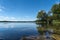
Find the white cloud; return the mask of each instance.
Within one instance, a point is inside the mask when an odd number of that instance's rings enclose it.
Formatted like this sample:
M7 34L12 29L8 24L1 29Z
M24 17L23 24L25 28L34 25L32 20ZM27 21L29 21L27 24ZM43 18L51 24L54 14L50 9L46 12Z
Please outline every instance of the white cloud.
M28 16L22 17L24 16L20 17L16 17L18 18L14 17L4 16L0 16L0 21L5 21L3 20L12 21L18 21L16 20L21 21L30 21L28 20L32 21L33 19L33 18ZM6 8L4 6L0 5L0 13L4 12ZM34 18L34 20L35 20L35 19Z
M19 18L14 17L2 16L0 16L0 21L33 21L33 18L27 17L29 16L23 17L17 17ZM35 19L34 18L34 20L35 20Z
M4 16L0 16L0 21L5 21L3 20L10 21L16 21L16 18L14 17L10 17Z
M0 5L0 12L3 12L5 10L3 9L7 9L5 7Z
M2 10L3 9L0 9L0 13Z

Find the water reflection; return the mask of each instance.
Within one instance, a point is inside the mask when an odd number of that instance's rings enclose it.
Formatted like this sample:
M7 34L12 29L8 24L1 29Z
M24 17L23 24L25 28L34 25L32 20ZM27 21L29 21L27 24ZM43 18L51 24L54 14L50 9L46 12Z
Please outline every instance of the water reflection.
M35 23L37 24L33 23L5 23L7 24L3 23L0 23L0 39L11 40L24 40L22 39L26 38L26 40L28 39L29 40L55 40L56 35L58 37L57 35L60 35L60 24L54 24L50 25L52 24L40 23Z
M9 40L18 40L22 38L20 37L27 36L34 36L38 35L37 29L36 28L36 24L32 23L5 23L7 24L3 23L0 23L0 39Z
M56 39L58 36L57 37L55 35L60 35L60 23L57 23L55 24L53 23L53 24L47 24L47 23L36 23L39 34L41 35L42 38L46 38L42 40L45 40L46 39L47 40L47 39L51 39L51 40L58 40L58 39ZM42 36L43 36L43 37ZM56 38L55 37L56 37ZM60 40L60 39L59 40Z

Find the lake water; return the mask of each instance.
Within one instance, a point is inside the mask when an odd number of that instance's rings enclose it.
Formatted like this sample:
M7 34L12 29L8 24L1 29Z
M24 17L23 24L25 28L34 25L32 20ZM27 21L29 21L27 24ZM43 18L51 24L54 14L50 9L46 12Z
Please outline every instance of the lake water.
M36 27L36 24L34 23L0 23L0 39L9 40L18 40L24 36L37 36L38 35L38 31Z

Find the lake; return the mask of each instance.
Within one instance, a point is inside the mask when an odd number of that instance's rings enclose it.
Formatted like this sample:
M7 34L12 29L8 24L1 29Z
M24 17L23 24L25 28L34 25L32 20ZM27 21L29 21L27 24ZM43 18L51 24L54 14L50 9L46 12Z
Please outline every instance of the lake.
M9 40L18 40L22 38L24 36L35 36L39 35L36 24L34 23L0 23L0 39Z

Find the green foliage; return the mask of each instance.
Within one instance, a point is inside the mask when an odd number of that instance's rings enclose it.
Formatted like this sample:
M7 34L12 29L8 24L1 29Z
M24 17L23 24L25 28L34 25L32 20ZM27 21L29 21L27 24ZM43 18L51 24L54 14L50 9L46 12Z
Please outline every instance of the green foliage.
M60 3L58 4L54 4L51 9L51 10L53 14L53 19L55 19L55 20L60 18Z
M37 18L42 18L46 16L46 12L43 10L42 10L38 12Z
M51 11L52 9L53 14L60 14L60 4L55 4L53 5Z
M48 21L51 20L52 21L53 20L57 20L55 19L60 20L60 3L58 4L54 4L51 9L52 10L47 13L43 10L39 11L37 16L37 20L35 21L39 22L39 20L47 21L48 19ZM51 16L51 14L52 14L52 15Z
M40 22L44 23L46 21L46 24L48 24L48 27L47 28L51 28L54 29L54 31L55 33L60 34L60 3L59 4L55 4L52 6L51 11L48 12L47 14L44 10L42 10L38 12L38 15L37 16L36 24L40 25ZM42 28L38 28L38 32L40 32L41 34L43 34L43 31L44 29L42 30ZM50 24L48 24L49 22L53 24L53 26L50 26ZM51 15L52 14L52 15ZM48 21L48 22L47 21Z

